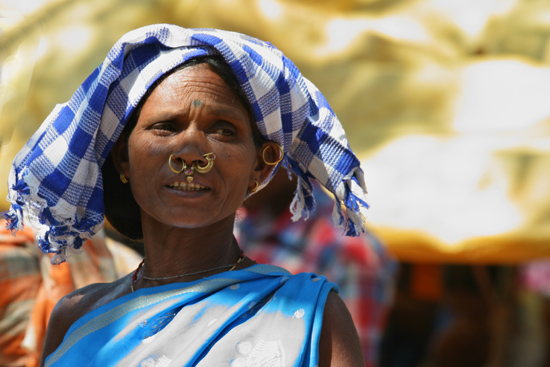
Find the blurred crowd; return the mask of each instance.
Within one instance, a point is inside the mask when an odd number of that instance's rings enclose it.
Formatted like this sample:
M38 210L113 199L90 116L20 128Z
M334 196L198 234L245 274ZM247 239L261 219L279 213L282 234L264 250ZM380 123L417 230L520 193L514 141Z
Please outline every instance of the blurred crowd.
M105 235L104 230L84 244L81 252L71 257L71 261L56 265L50 264L51 256L41 252L36 245L34 228L28 227L14 235L5 228L6 224L4 220L0 220L0 289L2 290L0 298L0 366L8 367L17 366L38 367L46 332L49 317L54 306L65 295L86 285L99 282L111 282L133 270L141 260L139 253L131 248Z

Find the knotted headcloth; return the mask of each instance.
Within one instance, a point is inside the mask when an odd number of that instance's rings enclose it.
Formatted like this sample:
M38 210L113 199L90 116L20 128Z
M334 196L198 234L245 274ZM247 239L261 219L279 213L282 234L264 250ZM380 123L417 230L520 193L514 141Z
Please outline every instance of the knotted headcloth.
M77 249L104 225L103 185L101 167L132 113L147 90L159 77L189 59L209 55L221 55L230 66L250 103L258 129L264 138L278 143L284 149L285 157L281 164L292 170L298 177L298 186L291 208L295 220L307 216L315 207L310 179L314 178L335 195L336 203L333 215L336 225L345 227L347 235L358 235L363 226L364 215L368 206L365 200L366 191L360 163L349 147L343 128L322 94L311 82L304 78L294 64L280 51L270 44L242 34L212 29L186 29L174 25L160 24L144 27L127 33L112 48L104 61L86 80L67 103L57 106L15 158L10 172L8 198L12 208L5 214L10 230L18 229L25 221L39 229L37 240L42 251L56 254L52 262L62 262L72 249ZM275 170L259 187L265 186L273 176Z

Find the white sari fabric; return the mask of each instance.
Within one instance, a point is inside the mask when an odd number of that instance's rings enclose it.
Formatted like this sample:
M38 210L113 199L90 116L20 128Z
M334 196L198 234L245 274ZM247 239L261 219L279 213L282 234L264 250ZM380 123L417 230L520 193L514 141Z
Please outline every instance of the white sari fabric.
M255 265L243 270L221 273L195 282L171 284L157 287L141 289L103 306L87 314L71 326L61 345L46 360L46 366L120 366L157 367L180 366L224 366L239 367L318 366L318 349L325 302L331 289L336 289L335 285L324 278L310 273L292 275L283 269L268 265Z

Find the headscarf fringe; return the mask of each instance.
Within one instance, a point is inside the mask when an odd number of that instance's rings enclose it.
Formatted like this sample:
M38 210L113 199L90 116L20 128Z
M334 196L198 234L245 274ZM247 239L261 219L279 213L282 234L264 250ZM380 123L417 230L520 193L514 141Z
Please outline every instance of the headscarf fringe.
M55 254L51 260L51 264L59 264L64 262L75 253L80 253L82 244L94 234L98 229L87 224L83 221L78 222L74 219L61 218L52 207L47 206L46 201L38 196L37 190L32 190L27 180L32 181L32 175L28 169L21 173L19 179L14 175L10 175L9 182L12 189L8 198L12 203L10 210L2 213L7 222L5 227L14 235L28 224L38 229L36 237L37 244L42 252Z
M315 209L316 205L312 190L313 190L312 184L308 178L303 176L298 176L297 188L290 206L290 210L293 215L292 215L291 219L295 222L302 218L306 221L309 217L309 214Z
M363 171L358 167L345 177L342 183L335 191L335 203L332 214L332 218L336 227L343 228L346 236L358 236L365 231L365 223L367 211L369 207L365 197L366 189L363 176ZM316 205L313 195L311 182L305 174L301 173L297 173L298 177L298 183L295 195L290 206L293 221L297 221L301 218L305 220L309 219L309 214L314 210Z
M367 192L364 181L362 169L355 169L350 174L342 183L341 187L337 188L335 196L336 201L332 215L333 220L336 226L340 228L344 228L346 236L358 236L366 230L364 224L369 206L366 201L365 194Z

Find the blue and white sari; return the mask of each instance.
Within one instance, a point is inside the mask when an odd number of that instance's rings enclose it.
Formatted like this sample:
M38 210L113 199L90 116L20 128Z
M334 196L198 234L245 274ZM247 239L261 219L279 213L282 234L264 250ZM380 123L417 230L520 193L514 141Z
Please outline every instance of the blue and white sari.
M197 366L265 367L292 366L318 366L319 344L325 302L330 291L337 287L324 278L310 273L292 275L283 269L268 265L255 265L243 270L222 273L193 282L169 284L157 287L140 289L88 313L72 325L59 348L46 359L45 366L136 366L140 367Z

